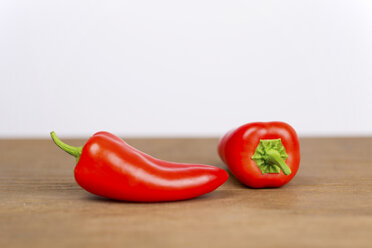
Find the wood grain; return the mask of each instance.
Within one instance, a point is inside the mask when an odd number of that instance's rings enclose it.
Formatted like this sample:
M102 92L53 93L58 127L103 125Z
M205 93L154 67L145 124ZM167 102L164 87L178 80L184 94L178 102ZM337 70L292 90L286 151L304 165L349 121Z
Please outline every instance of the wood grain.
M372 138L307 138L301 140L302 159L298 175L287 185L278 189L267 189L255 190L244 187L231 176L227 183L214 192L192 200L176 202L148 204L116 202L93 196L80 188L73 179L74 159L60 150L49 140L0 140L0 247L101 247L105 245L112 247L372 247ZM226 168L219 159L216 152L217 139L128 139L128 143L154 156L172 161L204 163ZM71 144L80 146L84 142L80 140L66 140Z

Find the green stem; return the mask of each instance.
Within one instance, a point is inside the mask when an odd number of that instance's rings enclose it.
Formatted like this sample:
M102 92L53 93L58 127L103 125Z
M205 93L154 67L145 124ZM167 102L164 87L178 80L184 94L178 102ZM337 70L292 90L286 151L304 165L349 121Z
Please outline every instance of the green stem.
M68 145L61 141L57 136L53 130L50 134L55 144L61 148L61 149L77 158L77 162L80 157L82 152L82 148L84 147L76 147Z
M276 165L282 170L285 175L287 175L291 174L291 170L286 164L284 159L283 159L278 151L273 149L269 149L271 150L268 150L266 154L267 154L267 160L268 162Z

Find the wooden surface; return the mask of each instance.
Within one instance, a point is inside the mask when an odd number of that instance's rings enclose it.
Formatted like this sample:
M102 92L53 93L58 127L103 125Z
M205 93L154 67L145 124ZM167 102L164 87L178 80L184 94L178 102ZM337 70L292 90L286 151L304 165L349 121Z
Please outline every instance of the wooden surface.
M301 140L302 159L299 172L289 184L282 188L254 190L242 186L232 175L227 183L214 192L192 200L165 203L147 204L116 202L93 196L83 190L75 183L73 175L74 159L59 149L49 140L0 140L0 247L101 247L105 245L111 247L296 247L372 247L372 139L325 139L310 138ZM216 153L217 139L128 139L128 143L154 156L172 161L204 163L226 168L219 159ZM73 145L82 145L82 141L67 141Z

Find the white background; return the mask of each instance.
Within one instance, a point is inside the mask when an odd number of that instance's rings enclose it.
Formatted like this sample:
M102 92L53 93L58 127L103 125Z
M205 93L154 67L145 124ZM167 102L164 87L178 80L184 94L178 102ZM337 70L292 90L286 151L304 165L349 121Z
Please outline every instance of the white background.
M52 129L61 136L80 137L90 135L96 131L105 130L124 136L219 136L233 127L247 122L278 120L289 122L301 136L318 135L372 135L372 1L296 1L237 1L193 0L189 1L159 0L132 1L118 0L113 1L73 0L62 1L36 0L30 1L0 0L0 137L47 137Z

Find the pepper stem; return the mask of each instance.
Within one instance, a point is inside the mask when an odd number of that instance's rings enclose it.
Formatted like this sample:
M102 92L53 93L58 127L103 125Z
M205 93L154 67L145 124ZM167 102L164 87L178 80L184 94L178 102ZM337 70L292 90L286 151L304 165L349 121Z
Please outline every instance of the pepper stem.
M55 144L61 148L63 150L71 155L72 155L77 158L77 160L79 159L82 152L82 148L84 147L77 147L71 146L67 144L66 144L60 140L57 136L53 130L50 134Z
M257 167L261 170L262 174L271 173L280 173L281 170L285 175L291 174L291 170L285 162L288 157L284 146L280 139L261 139L257 147L256 148L255 152L251 158L256 162Z
M287 175L291 174L291 169L287 166L285 162L278 151L273 149L271 149L266 152L267 157L267 162L268 162L277 166L282 170L285 175Z

